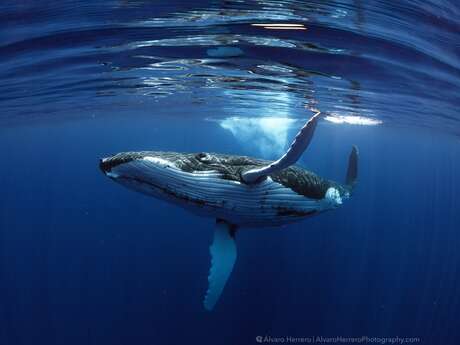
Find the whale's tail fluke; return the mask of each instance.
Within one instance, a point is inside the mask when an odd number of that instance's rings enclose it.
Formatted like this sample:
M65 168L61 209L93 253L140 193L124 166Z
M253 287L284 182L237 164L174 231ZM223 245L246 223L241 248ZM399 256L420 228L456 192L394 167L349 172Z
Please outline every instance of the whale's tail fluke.
M346 176L346 185L352 190L355 186L358 174L358 156L359 154L357 146L354 145L351 152L349 156L347 173Z

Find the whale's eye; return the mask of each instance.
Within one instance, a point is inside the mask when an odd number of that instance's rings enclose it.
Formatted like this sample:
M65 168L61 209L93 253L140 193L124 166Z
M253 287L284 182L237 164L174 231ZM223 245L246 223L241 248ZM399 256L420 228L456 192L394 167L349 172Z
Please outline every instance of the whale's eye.
M211 161L212 161L212 156L208 155L210 154L205 153L201 152L203 153L199 153L195 156L197 160L201 161L199 162L207 163Z

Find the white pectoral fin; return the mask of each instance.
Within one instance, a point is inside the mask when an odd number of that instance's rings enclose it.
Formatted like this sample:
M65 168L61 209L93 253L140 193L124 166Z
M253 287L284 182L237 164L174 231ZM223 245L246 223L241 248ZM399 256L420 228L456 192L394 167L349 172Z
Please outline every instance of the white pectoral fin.
M219 298L233 269L234 264L237 256L236 245L234 238L234 234L236 230L235 226L219 220L216 223L213 242L210 247L211 259L211 266L208 279L209 283L208 289L204 301L204 307L208 310L212 310Z
M296 163L308 146L312 138L318 122L321 112L317 111L313 117L304 125L296 136L286 153L276 161L266 166L260 168L248 170L242 174L243 180L247 183L256 183L269 174L282 170Z

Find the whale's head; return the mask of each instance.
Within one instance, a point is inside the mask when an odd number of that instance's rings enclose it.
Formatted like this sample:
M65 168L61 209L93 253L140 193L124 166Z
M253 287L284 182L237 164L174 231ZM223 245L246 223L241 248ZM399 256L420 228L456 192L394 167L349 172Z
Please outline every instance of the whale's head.
M152 152L124 152L100 160L99 166L102 172L108 177L114 181L130 189L147 194L157 196L161 194L168 194L172 197L179 187L178 185L184 172L179 166L178 161L183 161L186 157L179 154L173 154L161 152Z

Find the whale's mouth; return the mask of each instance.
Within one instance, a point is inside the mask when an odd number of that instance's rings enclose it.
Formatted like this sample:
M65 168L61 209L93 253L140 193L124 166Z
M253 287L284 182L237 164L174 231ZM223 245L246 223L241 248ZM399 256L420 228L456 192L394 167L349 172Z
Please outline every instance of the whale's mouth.
M121 162L117 160L113 159L113 157L108 157L110 158L104 158L100 159L99 166L100 169L104 175L112 179L115 179L120 177L121 176L112 170L126 162Z
M125 163L127 163L131 161L132 160L124 160L118 159L115 157L110 157L108 158L104 158L100 159L99 166L100 169L103 173L105 175L112 178L114 177L118 177L118 174L115 174L111 171L115 168Z

